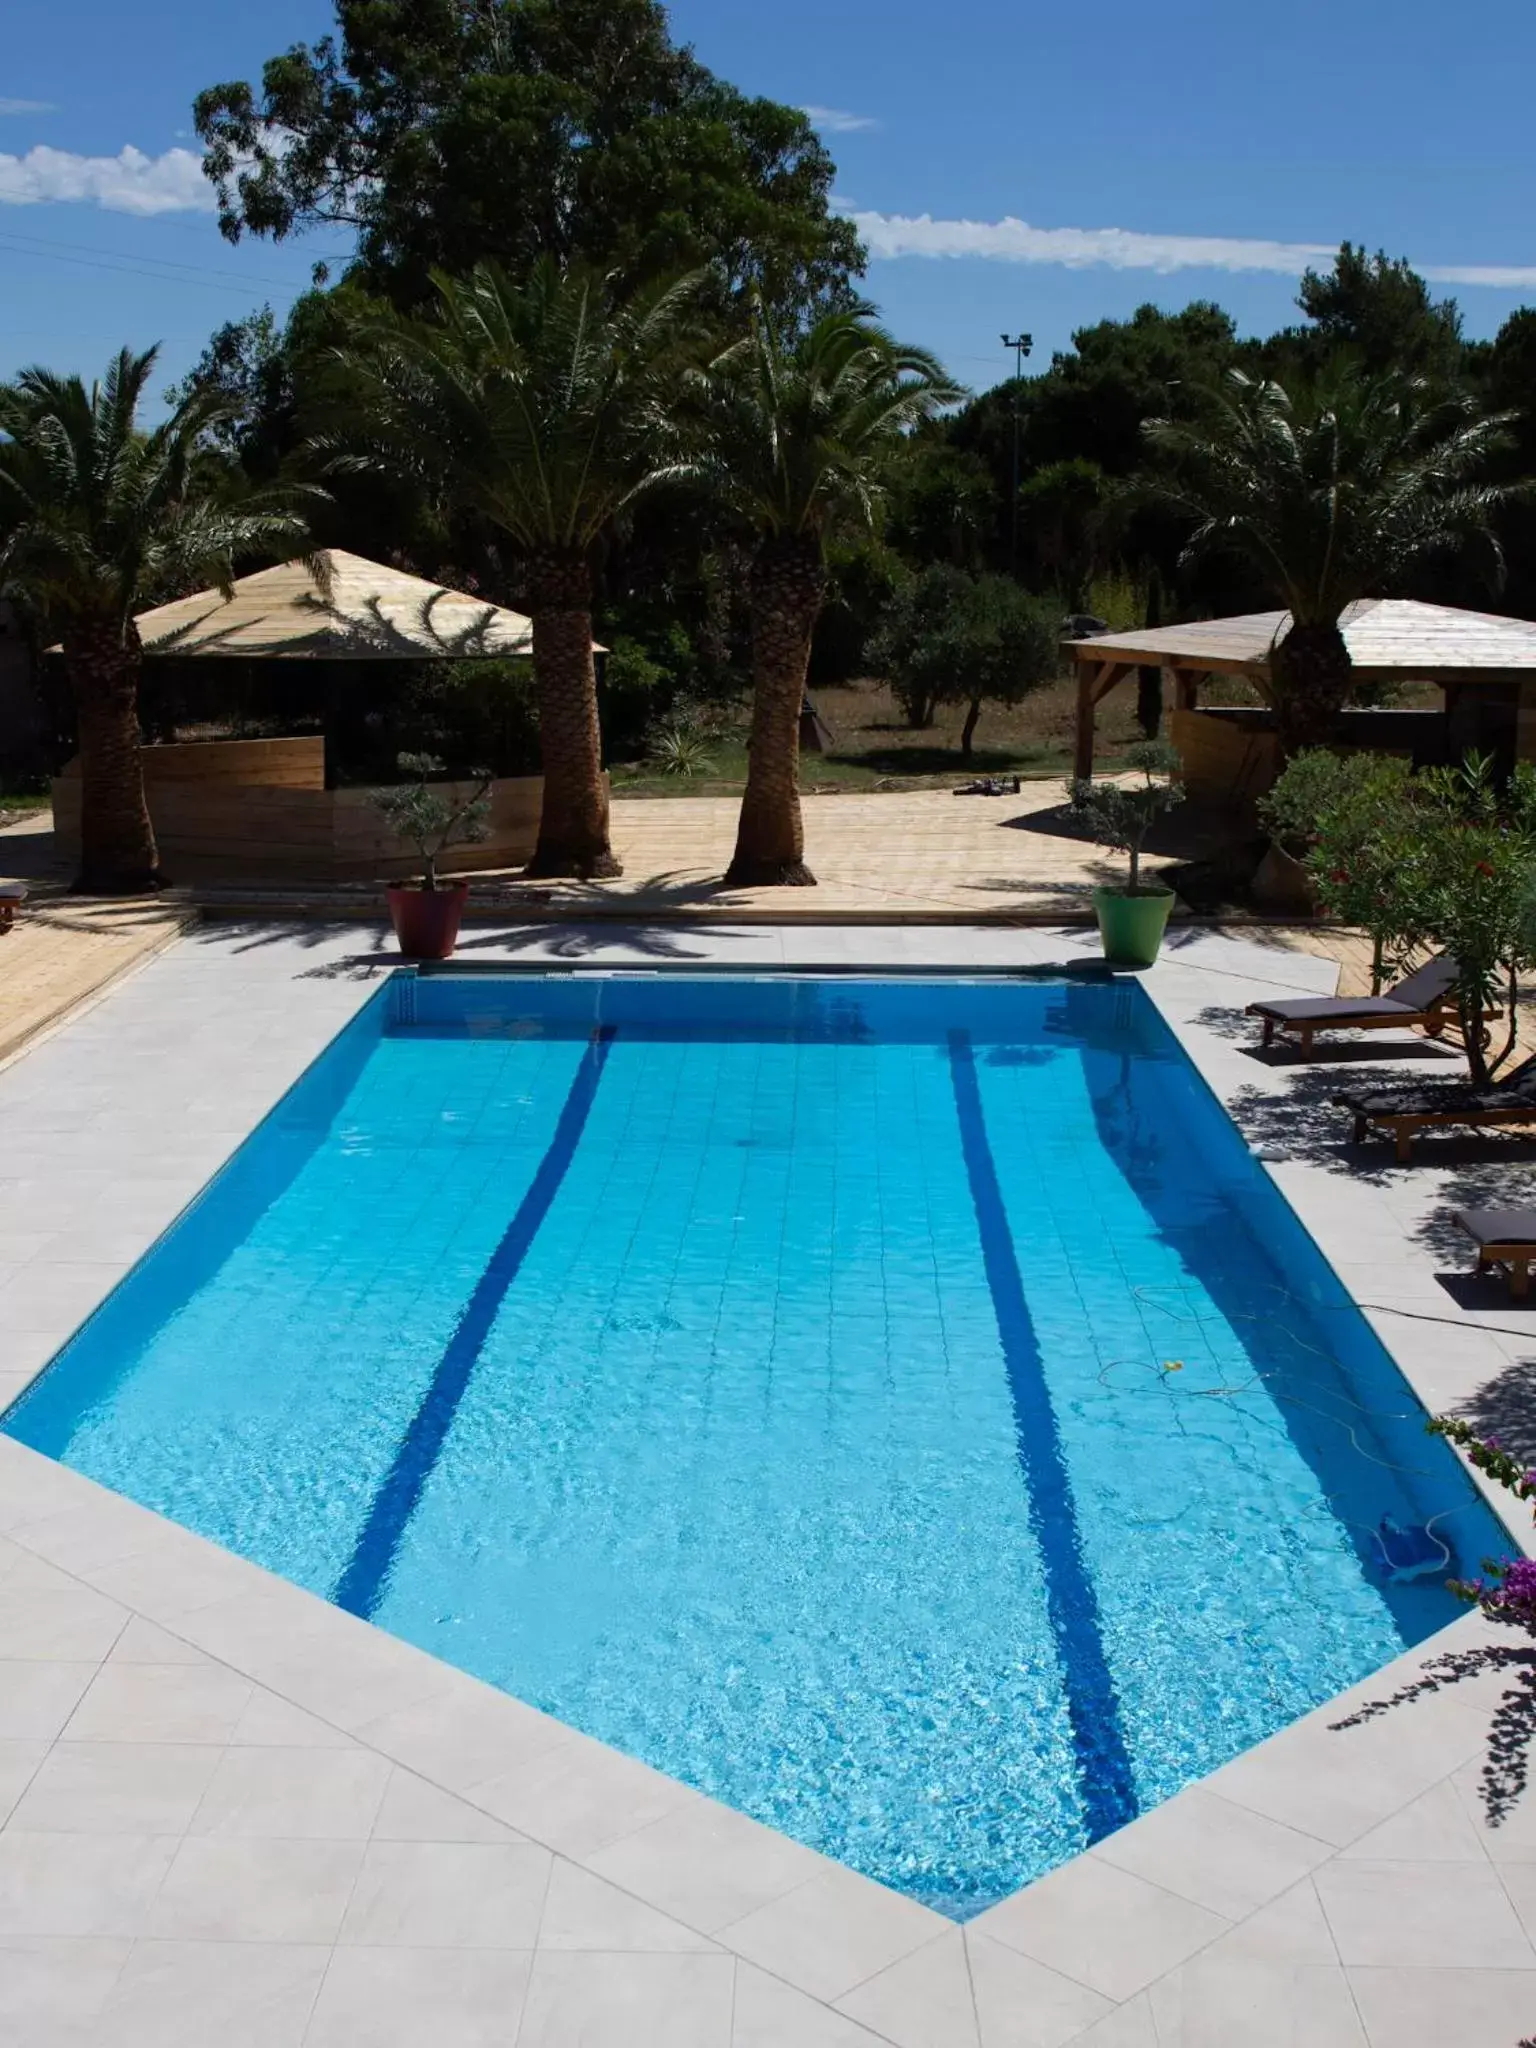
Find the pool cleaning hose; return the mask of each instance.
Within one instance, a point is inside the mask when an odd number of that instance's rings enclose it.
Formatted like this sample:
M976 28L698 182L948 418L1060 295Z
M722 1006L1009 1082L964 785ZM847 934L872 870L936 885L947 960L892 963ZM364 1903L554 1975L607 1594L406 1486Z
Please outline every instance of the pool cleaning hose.
M1482 1505L1478 1496L1438 1512L1423 1523L1404 1528L1388 1515L1374 1526L1342 1512L1333 1495L1324 1495L1320 1504L1338 1521L1367 1534L1381 1571L1398 1584L1454 1567L1454 1550L1436 1531L1439 1524ZM1235 1399L1262 1384L1271 1400L1307 1411L1344 1430L1355 1452L1368 1462L1407 1477L1432 1477L1428 1469L1410 1466L1384 1456L1362 1443L1355 1426L1343 1417L1274 1385L1273 1376L1259 1366L1243 1381L1194 1386L1175 1377L1186 1371L1185 1361L1176 1357L1154 1364L1145 1358L1124 1358L1105 1361L1096 1377L1109 1392L1109 1374L1124 1366L1151 1373L1162 1391L1191 1399ZM1256 1314L1216 1316L1183 1313L1156 1299L1150 1285L1143 1283L1131 1288L1138 1301L1181 1324L1197 1329L1211 1323L1274 1321ZM1413 1421L1421 1410L1381 1411L1340 1391L1337 1398L1363 1416L1380 1421ZM1287 1324L1278 1327L1291 1344L1345 1373L1345 1368L1335 1354L1302 1338ZM1420 1535L1439 1553L1433 1558L1411 1540ZM1299 1299L1289 1290L1277 1285L1272 1290L1293 1305ZM1402 1561L1393 1563L1394 1538Z

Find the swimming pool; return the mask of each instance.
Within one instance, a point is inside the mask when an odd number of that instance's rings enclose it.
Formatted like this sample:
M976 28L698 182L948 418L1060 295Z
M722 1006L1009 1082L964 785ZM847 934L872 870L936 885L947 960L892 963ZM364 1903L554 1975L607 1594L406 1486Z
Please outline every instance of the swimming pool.
M1458 1612L1437 1579L1384 1583L1370 1541L1383 1516L1436 1528L1459 1564L1507 1543L1382 1350L1141 991L1131 983L664 976L395 977L7 1415L9 1433L518 1696L958 1919L979 1911L1357 1679Z

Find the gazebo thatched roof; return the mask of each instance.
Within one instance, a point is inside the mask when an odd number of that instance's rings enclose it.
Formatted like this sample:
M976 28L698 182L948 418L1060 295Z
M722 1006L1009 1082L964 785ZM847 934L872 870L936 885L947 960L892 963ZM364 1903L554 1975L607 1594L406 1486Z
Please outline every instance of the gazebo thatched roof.
M228 596L212 588L143 613L135 620L147 655L360 660L521 657L531 654L531 622L523 615L334 548L237 579Z

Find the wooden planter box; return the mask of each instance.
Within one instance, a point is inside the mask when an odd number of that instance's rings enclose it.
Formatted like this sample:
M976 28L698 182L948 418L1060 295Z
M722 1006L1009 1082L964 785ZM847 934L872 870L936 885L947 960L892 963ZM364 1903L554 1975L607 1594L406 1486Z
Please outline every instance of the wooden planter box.
M206 742L148 747L143 752L147 799L163 863L176 880L260 877L340 882L401 879L417 873L418 855L383 822L363 788L325 789L323 738ZM498 779L491 787L489 833L483 841L451 848L444 869L461 872L521 866L534 851L542 794L542 777ZM51 785L56 843L67 858L79 852L80 788L77 759Z

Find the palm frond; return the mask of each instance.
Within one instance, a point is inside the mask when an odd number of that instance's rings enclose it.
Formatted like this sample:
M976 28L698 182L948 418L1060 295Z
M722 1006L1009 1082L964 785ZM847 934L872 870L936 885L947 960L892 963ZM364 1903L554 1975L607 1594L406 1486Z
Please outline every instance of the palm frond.
M1357 598L1389 593L1424 556L1471 544L1483 547L1496 574L1501 563L1490 523L1499 506L1520 488L1486 481L1489 462L1507 445L1511 414L1479 415L1470 398L1436 396L1423 380L1392 373L1373 377L1347 366L1311 390L1292 393L1279 383L1232 370L1221 388L1206 394L1202 417L1192 420L1153 419L1145 429L1154 467L1138 487L1191 519L1185 562L1218 550L1246 559L1301 623L1332 623Z
M141 429L137 419L159 352L123 349L89 391L81 380L30 367L0 393L0 572L62 633L87 623L125 631L134 611L210 580L228 585L236 560L306 539L305 503L317 495L316 486L285 486L252 492L238 473L216 462L207 448L207 430L226 408L228 401L199 392L153 429Z
M705 446L699 465L723 500L750 528L771 533L821 535L843 519L868 522L880 494L885 461L908 429L960 394L931 353L897 342L862 308L829 313L796 338L781 339L758 306L747 335L718 353L700 394Z
M680 476L686 452L679 394L706 354L702 273L661 280L627 293L614 277L544 258L518 283L494 264L481 264L467 278L435 277L436 304L426 316L372 315L359 321L336 356L338 415L310 444L314 457L331 469L401 470L417 479L441 506L451 503L491 523L522 549L584 552L637 498Z

